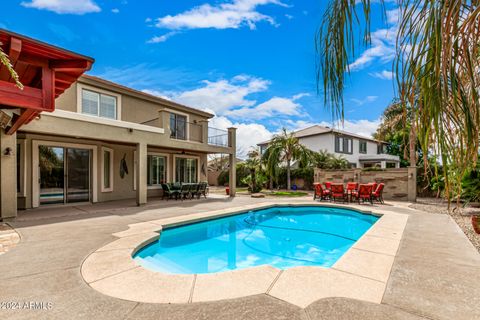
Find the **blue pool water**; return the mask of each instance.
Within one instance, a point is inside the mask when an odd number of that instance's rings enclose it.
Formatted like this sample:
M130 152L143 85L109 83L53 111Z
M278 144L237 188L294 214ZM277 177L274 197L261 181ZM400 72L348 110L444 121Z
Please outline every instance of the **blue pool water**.
M269 265L281 269L285 269L296 266L317 266L330 267L377 221L378 217L346 209L325 207L291 207L286 206L258 210L233 216L167 229L161 232L160 239L142 248L135 254L134 259L144 267L156 271L175 274L212 273L261 265Z

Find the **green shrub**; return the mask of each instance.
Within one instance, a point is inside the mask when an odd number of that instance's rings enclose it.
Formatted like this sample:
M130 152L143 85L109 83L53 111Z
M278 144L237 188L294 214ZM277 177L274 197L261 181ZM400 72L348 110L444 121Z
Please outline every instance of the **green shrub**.
M467 202L480 202L480 174L478 166L480 163L477 163L477 168L473 169L465 174L462 179L462 193L461 198Z

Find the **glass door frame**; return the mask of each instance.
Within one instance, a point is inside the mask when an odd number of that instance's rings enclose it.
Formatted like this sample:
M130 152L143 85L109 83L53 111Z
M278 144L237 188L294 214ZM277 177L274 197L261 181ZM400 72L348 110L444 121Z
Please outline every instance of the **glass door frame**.
M39 207L40 203L40 178L39 155L39 146L71 148L72 149L86 149L91 151L90 156L90 201L85 203L94 203L98 202L98 148L96 145L78 144L61 142L38 140L32 140L32 207L35 208ZM71 203L75 205L80 203Z

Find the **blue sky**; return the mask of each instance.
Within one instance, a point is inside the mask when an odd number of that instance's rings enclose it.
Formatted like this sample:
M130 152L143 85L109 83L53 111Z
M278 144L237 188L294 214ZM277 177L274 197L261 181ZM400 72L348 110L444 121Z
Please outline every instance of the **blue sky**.
M11 0L2 4L0 15L0 27L4 28L93 57L96 61L90 73L125 85L215 113L212 125L219 127L237 126L239 130L239 154L245 154L249 147L257 142L267 139L281 128L298 129L316 123L331 125L331 114L324 109L323 96L316 91L314 37L320 24L327 1L311 0L191 0L174 1L158 0ZM352 61L352 72L345 95L345 130L366 135L375 131L380 115L393 96L391 62L393 57L396 22L396 10L388 10L386 20L379 14L372 24L373 36L372 47L359 51ZM375 11L380 12L380 7L376 4Z

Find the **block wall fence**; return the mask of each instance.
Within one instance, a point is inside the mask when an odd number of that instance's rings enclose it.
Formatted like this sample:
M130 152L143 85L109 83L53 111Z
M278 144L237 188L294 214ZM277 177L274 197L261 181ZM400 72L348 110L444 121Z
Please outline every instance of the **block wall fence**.
M329 182L338 183L357 182L361 184L373 182L385 184L384 193L383 192L384 199L393 200L409 201L414 202L416 199L416 167L409 167L407 168L399 168L385 169L378 171L368 171L361 169L335 170L314 169L314 182L318 182L322 183Z

